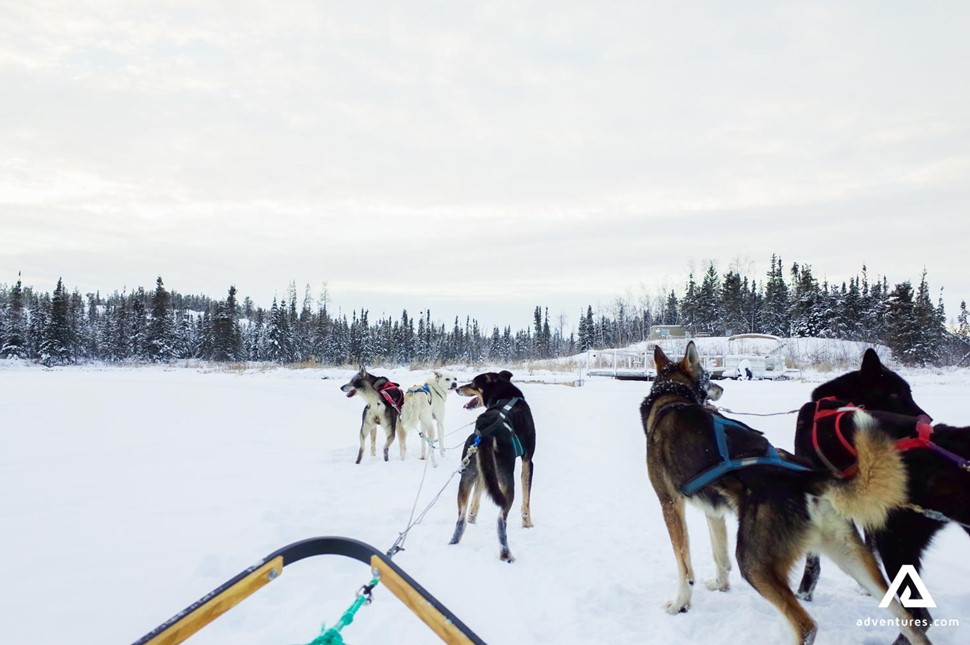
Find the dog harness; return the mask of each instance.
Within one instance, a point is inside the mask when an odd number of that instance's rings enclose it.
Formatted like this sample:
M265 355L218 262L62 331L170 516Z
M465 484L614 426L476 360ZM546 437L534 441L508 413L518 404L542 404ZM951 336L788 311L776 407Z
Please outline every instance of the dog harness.
M718 451L721 461L717 464L692 478L679 489L684 495L691 496L706 486L730 472L756 465L764 465L775 466L797 471L808 471L813 470L804 465L782 459L774 446L768 443L765 455L756 457L732 458L729 453L725 428L733 427L748 431L755 431L740 422L729 419L718 414L712 414L714 432Z
M856 448L846 438L842 427L845 416L863 408L850 403L841 402L834 397L826 397L816 402L816 411L813 419L812 438L813 447L820 460L839 478L852 478L857 472L858 468ZM917 449L928 449L946 458L965 471L970 472L970 460L945 449L932 441L934 429L928 416L922 415L914 419L916 436L907 437L896 441L895 448L901 452ZM834 417L833 428L829 431L827 421ZM824 426L819 423L826 422Z
M519 397L513 397L509 399L499 400L489 407L484 414L493 411L497 412L498 417L495 422L485 428L475 430L475 438L473 443L474 447L478 447L482 439L487 437L493 434L500 429L506 430L510 435L516 457L522 457L525 453L524 447L507 419L509 411L522 399Z
M924 415L916 418L916 430L917 436L903 439L896 441L896 447L898 451L905 451L915 449L929 449L946 458L953 462L964 471L970 471L970 460L969 460L946 449L933 442L931 438L934 431L933 427L929 422L929 418Z
M382 396L387 404L391 406L396 412L400 413L403 402L403 394L398 383L388 381L385 385L380 388L379 392Z
M843 431L843 423L847 415L852 415L862 408L851 403L842 402L833 397L825 397L816 402L816 409L813 419L811 438L814 451L822 463L839 479L848 479L854 477L858 470L858 453L854 446L846 437Z
M407 394L415 394L419 392L423 392L429 397L429 404L433 397L430 389L428 384L423 384L417 387L412 387L407 390Z

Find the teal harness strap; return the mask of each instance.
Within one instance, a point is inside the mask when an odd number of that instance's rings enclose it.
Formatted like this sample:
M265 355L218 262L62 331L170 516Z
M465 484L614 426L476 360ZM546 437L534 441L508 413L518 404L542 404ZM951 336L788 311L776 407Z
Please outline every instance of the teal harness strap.
M495 410L499 417L493 424L481 430L476 430L476 437L473 445L477 448L480 443L481 439L490 435L500 428L505 429L510 435L516 457L522 457L526 453L520 440L507 420L508 413L521 398L519 397L514 397L505 401L501 408L497 407L504 402L500 400L488 411Z
M683 485L680 489L684 495L691 496L709 484L730 472L755 465L770 465L798 471L811 471L809 467L782 459L773 445L769 443L765 456L759 457L735 458L730 457L728 450L725 426L732 426L746 429L746 426L717 415L712 415L716 442L721 462L696 476Z

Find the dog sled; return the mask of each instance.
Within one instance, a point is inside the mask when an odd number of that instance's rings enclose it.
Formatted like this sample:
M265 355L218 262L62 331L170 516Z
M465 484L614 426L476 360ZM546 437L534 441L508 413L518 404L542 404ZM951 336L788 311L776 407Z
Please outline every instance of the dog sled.
M379 583L386 587L446 643L457 645L485 645L480 638L442 604L385 555L368 544L349 538L328 536L307 539L286 546L265 557L258 563L248 568L175 615L135 642L134 645L172 645L181 643L252 594L281 575L285 567L307 558L322 555L337 555L350 558L369 565L373 576L371 582L361 588L355 603L343 616L336 627L329 630L314 642L343 643L338 631L350 623L356 610L370 600L370 591Z

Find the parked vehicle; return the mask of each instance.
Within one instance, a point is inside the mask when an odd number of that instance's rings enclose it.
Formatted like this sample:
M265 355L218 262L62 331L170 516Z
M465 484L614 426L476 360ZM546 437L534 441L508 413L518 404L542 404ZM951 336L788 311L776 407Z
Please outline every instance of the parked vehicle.
M722 355L706 356L706 366L714 379L725 378L745 380L776 379L784 377L787 371L783 355L784 343L782 339L776 336L765 334L748 333L729 336L727 352Z

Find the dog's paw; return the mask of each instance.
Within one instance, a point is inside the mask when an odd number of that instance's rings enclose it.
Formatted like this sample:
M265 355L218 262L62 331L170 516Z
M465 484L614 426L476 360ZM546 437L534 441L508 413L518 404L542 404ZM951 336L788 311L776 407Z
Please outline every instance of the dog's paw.
M663 606L666 612L671 615L676 615L680 613L685 613L689 610L690 606L689 602L680 602L672 601L663 604Z
M813 600L813 591L803 591L799 590L796 594L797 598L803 601L810 602Z
M505 562L512 563L516 560L509 550L503 550L500 554L500 559Z
M717 578L705 582L705 585L708 590L713 591L727 592L730 588L730 581L726 578L722 580Z
M532 528L535 526L534 525L530 517L523 517L522 520L522 527L525 528Z

